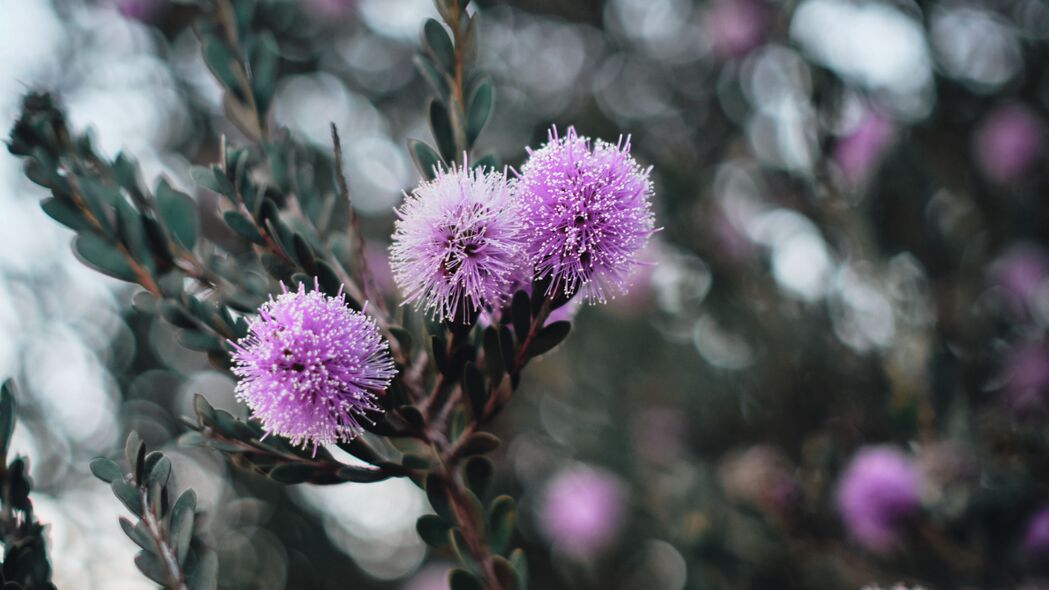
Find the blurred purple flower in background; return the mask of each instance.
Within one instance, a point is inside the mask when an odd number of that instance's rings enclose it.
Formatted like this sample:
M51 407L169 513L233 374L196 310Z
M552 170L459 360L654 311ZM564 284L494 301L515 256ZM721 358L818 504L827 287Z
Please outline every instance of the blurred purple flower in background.
M634 419L631 429L631 434L638 453L645 461L655 465L670 465L682 459L686 452L686 439L685 435L688 430L688 425L680 414L667 407L650 407L639 412Z
M1016 344L1006 353L1001 372L1004 394L1008 403L1015 411L1028 412L1040 410L1045 408L1046 397L1049 392L1049 349L1044 342L1029 341Z
M579 466L563 470L548 485L541 501L539 516L541 529L552 544L577 557L589 557L610 544L618 533L623 522L625 510L626 490L623 483L612 474L587 466Z
M152 21L162 10L167 8L168 4L168 0L116 0L116 6L119 13L125 18L146 22Z
M407 196L399 211L390 252L390 262L394 276L404 296L404 304L413 303L439 320L463 319L485 307L499 307L512 293L513 282L526 264L523 255L522 215L503 174L494 171L468 170L453 167L450 171L440 171L434 180L422 184Z
M1038 557L1045 557L1049 556L1049 506L1042 506L1028 521L1023 542L1023 546L1024 550L1028 555Z
M1024 105L1014 104L996 108L984 118L975 133L973 148L978 166L985 176L992 181L1001 184L1013 182L1023 175L1041 154L1044 140L1044 127L1040 118Z
M720 59L739 59L764 42L768 17L766 9L759 0L716 0L708 8L704 21L704 29L709 38L713 54Z
M322 23L328 19L342 19L352 14L356 7L358 2L357 0L301 0L307 11L310 14L317 20Z
M856 454L840 479L837 496L838 508L849 531L856 540L870 550L880 552L890 549L897 542L901 526L906 518L916 513L919 507L920 480L918 471L910 458L892 446L875 446L862 448Z
M894 125L888 117L874 109L865 112L857 124L843 137L835 145L833 157L848 183L853 186L862 184L873 174L880 163L886 149L890 146L895 134Z
M330 297L317 290L307 292L301 282L297 291L286 291L262 305L256 318L249 322L249 334L235 343L232 355L234 374L240 378L235 390L237 397L248 406L267 432L289 438L294 445L317 445L350 440L362 432L359 420L367 411L381 411L375 402L376 394L385 390L396 373L387 342L382 337L374 321L363 313L350 310L342 296Z
M556 128L550 130L548 143L538 150L532 151L519 176L517 193L527 214L528 253L538 279L551 278L550 293L560 291L569 296L580 290L589 301L606 301L608 297L624 294L629 286L628 278L637 261L637 256L654 231L654 216L650 203L652 187L649 177L650 169L642 169L630 155L630 140L621 138L617 144L581 137L571 126L564 137L559 137Z
M1033 300L1039 288L1049 274L1049 257L1044 250L1034 244L1020 243L1014 245L995 260L991 267L992 282L1005 288L1015 299L1018 309L1014 311L1022 312Z
M742 452L729 455L722 462L719 468L719 478L726 493L730 498L748 503L773 516L783 516L797 499L801 491L791 463L783 453L774 447L767 445L756 445Z

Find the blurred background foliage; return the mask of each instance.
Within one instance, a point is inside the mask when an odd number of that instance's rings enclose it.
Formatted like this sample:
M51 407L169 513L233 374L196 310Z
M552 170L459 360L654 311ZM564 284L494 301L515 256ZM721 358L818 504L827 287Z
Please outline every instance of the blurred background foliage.
M638 159L653 166L659 231L631 293L606 306L582 307L568 343L529 369L529 380L494 426L506 443L497 455L496 488L521 500L520 531L534 588L850 588L903 581L937 587L1041 587L1048 544L1032 543L1027 522L1049 498L1049 344L1049 253L1045 118L1049 104L1049 6L1037 0L898 2L719 0L476 0L482 23L478 68L494 78L498 105L477 149L517 166L553 123L610 140L629 132ZM192 487L208 518L202 535L219 553L221 588L443 588L446 563L429 553L414 531L426 499L408 480L326 487L284 487L231 467L214 452L175 444L196 393L241 417L230 378L210 368L204 355L178 346L170 326L130 310L131 288L81 267L68 250L69 232L47 218L15 158L3 152L0 170L0 373L20 381L19 422L11 448L32 460L34 515L48 525L54 583L61 588L146 588L132 561L134 547L115 523L122 509L87 471L92 456L118 456L130 428L170 457L180 488ZM59 94L77 132L91 128L97 148L110 158L123 149L135 155L149 186L160 176L198 200L204 234L222 237L216 194L194 187L189 166L217 161L221 135L245 139L223 116L220 88L206 68L187 7L163 0L0 0L0 122L9 129L24 92L46 88ZM266 0L259 14L278 41L281 58L270 121L328 154L331 121L342 131L345 169L375 269L383 270L395 204L418 179L404 143L429 136L422 106L428 91L412 64L423 18L436 16L430 0ZM851 538L835 508L836 481L857 448L892 442L913 457L921 474L922 511L892 551L869 552ZM549 489L572 471L599 475L607 493L581 507L601 506L609 541L582 556L549 523Z

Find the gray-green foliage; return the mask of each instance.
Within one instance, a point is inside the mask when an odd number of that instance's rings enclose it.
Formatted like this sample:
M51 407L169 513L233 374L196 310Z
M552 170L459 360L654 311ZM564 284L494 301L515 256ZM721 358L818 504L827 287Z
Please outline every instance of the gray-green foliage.
M201 211L196 200L162 179L150 188L141 181L132 155L122 153L112 161L98 154L89 135L71 131L60 103L51 93L29 93L9 141L10 152L25 159L25 175L51 193L40 205L51 218L75 232L73 251L90 268L139 287L133 302L138 312L159 316L175 328L182 346L205 353L216 367L228 370L231 342L247 334L247 317L280 286L302 283L332 295L343 292L349 305L359 310L366 299L390 343L400 374L382 400L387 412L370 416L367 436L338 445L367 465L345 465L324 449L302 450L277 437L267 437L258 422L240 420L197 396L181 442L218 450L236 465L256 471L283 485L365 483L406 476L424 488L436 514L419 519L419 535L436 550L458 559L461 566L449 575L452 588L525 589L527 574L523 552L512 543L516 509L510 496L487 499L494 465L482 456L500 446L499 438L480 431L508 402L528 361L558 345L569 334L567 321L542 327L552 309L564 302L518 292L509 323L484 329L463 324L424 325L403 311L391 312L369 274L342 167L339 132L332 126L332 153L322 152L269 125L268 109L286 63L282 49L287 31L277 25L288 4L264 1L202 0L193 4L204 60L223 89L225 114L249 142L237 145L222 136L218 146L219 160L188 170L199 191L209 191L219 198L219 212ZM425 179L452 164L495 167L495 157L470 155L496 104L493 82L476 71L478 17L468 14L465 0L436 0L443 22L427 20L416 64L434 92L425 107L435 146L412 139L406 148ZM127 443L128 474L112 459L98 457L90 467L137 519L119 522L125 533L142 549L135 562L146 576L169 589L214 587L217 559L196 534L195 497L190 490L170 501L171 461L160 452L146 454L145 445L133 432ZM204 216L220 218L228 231L208 230Z

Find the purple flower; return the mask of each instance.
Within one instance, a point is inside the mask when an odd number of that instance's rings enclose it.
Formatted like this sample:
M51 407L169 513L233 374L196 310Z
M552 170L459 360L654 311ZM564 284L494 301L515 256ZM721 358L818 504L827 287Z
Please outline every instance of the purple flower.
M994 262L991 269L991 273L994 281L1003 287L1016 299L1016 303L1022 308L1032 301L1042 283L1049 274L1049 257L1040 247L1026 243L1021 243L1011 247Z
M1032 556L1038 556L1042 557L1049 556L1049 506L1044 506L1032 516L1028 522L1024 538L1023 546L1026 553Z
M977 162L984 175L992 181L1001 184L1013 182L1023 175L1035 161L1042 151L1044 128L1041 120L1024 105L1008 105L996 109L986 116L974 136L974 150Z
M610 543L619 531L623 521L626 492L620 480L611 474L588 467L573 467L560 472L548 486L542 499L540 509L540 526L547 538L560 549L579 557L586 557L592 555Z
M331 20L338 20L343 19L352 13L355 9L357 4L357 0L303 0L303 3L308 13L318 21L323 24Z
M835 147L834 158L849 185L859 185L868 178L880 161L894 134L894 127L890 120L875 111L867 111L852 131L840 140Z
M568 297L581 290L587 299L603 301L627 290L630 271L637 263L636 257L654 231L654 217L650 202L653 187L649 179L650 169L642 169L630 155L630 141L622 139L616 144L580 137L571 126L565 137L558 137L556 127L550 131L548 143L537 151L529 150L530 156L519 175L517 189L524 208L528 239L528 255L537 279L551 279L548 295L561 290Z
M719 468L719 479L728 497L748 503L773 516L780 517L784 515L799 497L801 490L789 459L774 447L766 445L756 445L744 451L728 455L722 462Z
M768 18L766 10L759 0L717 0L710 5L705 16L704 25L707 34L711 41L712 50L717 57L724 59L735 59L743 57L763 42Z
M153 20L166 6L169 0L117 0L116 5L119 12L124 18L147 22Z
M522 216L504 175L494 171L466 170L453 167L449 172L439 172L434 180L421 184L406 199L398 214L390 252L394 277L405 297L404 304L413 303L439 320L465 319L481 309L499 307L511 294L512 284L524 264L523 251Z
M1006 399L1013 409L1020 412L1044 409L1046 398L1049 393L1049 348L1043 342L1025 342L1014 346L1005 356L1001 374Z
M881 552L888 550L897 542L900 528L906 518L914 514L919 509L919 473L910 459L903 453L891 446L876 446L863 448L856 454L840 480L837 497L838 508L848 529L855 539L870 550Z
M282 285L284 292L261 306L257 317L249 323L249 334L233 345L233 371L240 379L234 393L248 406L267 432L290 438L293 444L305 446L351 440L361 432L366 412L382 410L376 404L376 394L386 390L396 372L386 343L373 319L347 307L341 293L336 297L329 297L317 290L307 292L301 282L297 291L291 293Z

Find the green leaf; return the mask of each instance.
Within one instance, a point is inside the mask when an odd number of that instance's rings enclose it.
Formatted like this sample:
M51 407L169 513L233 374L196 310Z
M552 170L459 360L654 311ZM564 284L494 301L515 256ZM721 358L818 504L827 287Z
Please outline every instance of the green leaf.
M156 545L143 526L137 525L124 517L119 517L118 521L125 534L143 550L149 552L156 552Z
M348 481L360 483L368 483L382 481L391 477L391 474L381 470L352 466L343 466L336 472L336 476L343 481Z
M102 457L98 457L91 460L89 467L93 475L104 482L111 483L114 481L123 481L124 477L124 472L115 461Z
M153 554L145 551L141 551L134 557L134 562L140 571L148 578L166 588L171 587L171 582L168 578L160 558Z
M523 342L527 336L531 326L531 305L529 295L523 290L519 290L514 294L511 305L511 315L515 333L519 342Z
M451 371L451 366L447 356L446 343L443 337L439 335L435 335L431 337L431 346L435 365L438 371L447 376Z
M213 335L191 329L179 331L178 338L179 343L184 347L193 350L203 352L220 352L224 350L223 346L220 340Z
M211 404L200 394L194 394L193 406L199 422L204 426L213 426L216 422L216 415L215 410Z
M138 184L137 165L125 152L121 151L113 162L112 167L113 172L118 184L119 184L129 192L138 194L140 191Z
M438 69L428 55L422 54L418 54L414 57L413 62L423 78L428 82L436 97L444 102L447 102L449 91L448 83L444 75Z
M86 265L106 275L129 282L136 282L135 274L125 255L112 244L96 234L86 232L77 235L73 245L75 255Z
M192 178L197 185L219 194L223 194L214 171L210 166L190 166L190 174Z
M280 52L276 40L269 31L263 31L257 36L258 42L255 47L255 55L253 62L251 85L256 98L256 104L260 113L266 113L275 90L279 63Z
M500 344L500 349L502 352L504 368L508 371L512 369L516 352L514 344L514 338L507 326L501 326L499 330Z
M125 201L121 200L116 207L117 232L122 242L135 260L142 266L148 269L151 275L155 275L155 264L152 251L147 243L142 218L136 209Z
M500 585L503 590L519 590L520 588L517 573L510 561L501 556L497 555L492 557L493 572Z
M452 40L444 26L434 19L428 18L423 26L423 44L433 59L435 63L441 67L446 71L451 71L454 67L454 49Z
M462 381L475 420L479 421L483 420L485 412L485 406L488 396L488 394L482 374L474 363L470 362L465 365Z
M217 586L218 561L217 554L210 550L205 550L200 557L194 568L187 573L189 586L191 590L214 590Z
M448 533L452 526L438 516L434 515L423 515L417 520L416 529L419 536L426 544L436 548L442 547L448 544L449 540Z
M198 213L196 205L191 197L172 188L165 179L161 179L156 188L157 211L160 219L177 241L185 248L191 250L196 243L199 227Z
M412 333L400 326L391 326L389 330L396 340L406 355L410 355L412 350L413 338Z
M111 482L111 489L115 496L135 515L141 517L142 513L142 500L136 487L126 482L122 480L115 480Z
M180 565L185 561L191 543L193 530L196 504L196 493L190 489L184 491L176 501L172 509L170 519L170 537L176 552L176 556Z
M430 468L430 461L422 456L409 453L403 456L401 462L402 467L411 470L424 470Z
M475 576L466 570L460 569L452 569L449 575L449 590L485 590L482 582Z
M417 430L421 430L425 424L425 420L421 412L417 407L410 405L405 405L397 408L396 411L399 416L411 427Z
M474 456L467 461L464 467L464 475L467 486L479 497L486 497L494 471L492 462L487 458L483 456Z
M516 507L512 497L505 495L501 495L494 499L489 509L489 539L493 552L503 554L510 546L516 520Z
M55 198L47 198L40 202L42 210L50 217L61 224L73 230L78 232L91 229L91 225L86 219L75 207Z
M494 87L490 80L484 79L478 83L471 96L468 103L466 132L468 145L473 145L490 117L494 106Z
M545 353L552 349L562 342L568 335L571 329L571 323L567 321L556 321L542 328L534 338L527 349L526 355L530 357L534 357Z
M509 558L510 562L514 569L518 579L518 585L520 590L525 590L528 585L528 580L527 561L524 552L520 547L511 552Z
M499 333L496 326L488 326L483 333L483 345L485 356L485 365L488 376L493 386L500 383L505 372Z
M429 180L433 180L436 176L436 171L446 167L442 158L430 146L419 140L413 139L409 139L407 143L409 152L416 167L424 179Z
M317 271L316 256L304 237L297 233L292 236L293 249L297 258L305 271L311 275L315 276ZM312 277L307 284L308 289L313 287Z
M203 56L206 63L220 83L237 96L242 98L242 92L234 68L240 68L233 55L221 40L215 37L209 37L204 40L203 47Z
M455 161L458 155L452 128L451 119L445 107L441 102L431 99L428 106L430 128L440 152L445 161L450 162Z
M473 169L479 169L496 170L499 162L498 158L495 155L489 154L473 160L471 167Z
M461 443L456 454L460 457L467 457L485 454L498 448L501 443L499 438L489 433L483 432L475 432Z
M337 446L344 451L363 461L374 465L383 462L384 458L368 444L363 436L358 436L349 441L341 441L337 443Z
M0 462L6 464L6 459L12 436L15 427L17 411L14 395L14 384L12 380L6 380L0 387Z
M443 475L432 473L426 476L425 484L427 497L436 514L448 522L454 522L455 520L448 491L447 482Z
M247 217L236 211L225 211L223 214L223 219L228 226L239 236L255 244L264 245L265 241L258 228Z
M156 461L149 471L147 485L151 486L162 487L166 486L171 473L171 462L168 457L161 455Z
M274 467L268 474L270 478L280 483L291 485L303 483L309 480L314 475L314 470L312 466L300 463L286 463Z

